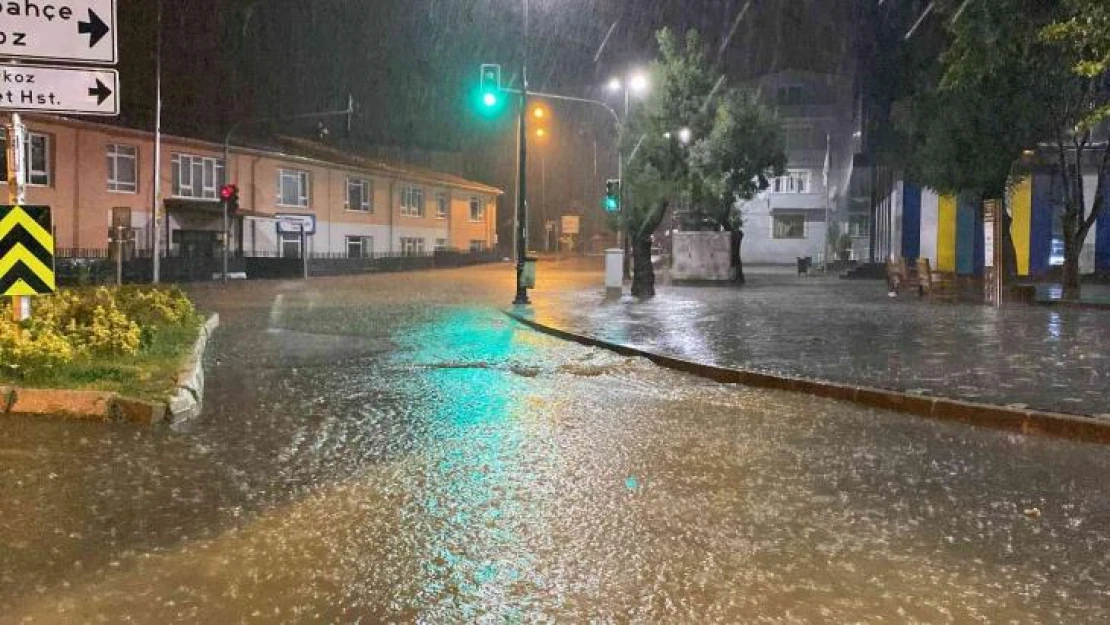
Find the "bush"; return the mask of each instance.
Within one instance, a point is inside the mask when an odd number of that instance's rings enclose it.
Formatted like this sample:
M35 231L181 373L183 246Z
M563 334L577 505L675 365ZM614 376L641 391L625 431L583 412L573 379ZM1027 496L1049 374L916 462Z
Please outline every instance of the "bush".
M175 327L194 327L200 321L192 303L178 288L136 288L114 289L101 287L93 289L64 290L54 295L35 298L32 319L22 323L11 320L10 304L6 301L0 307L0 363L23 374L40 372L81 359L115 356L134 356L152 343L153 338L160 329Z

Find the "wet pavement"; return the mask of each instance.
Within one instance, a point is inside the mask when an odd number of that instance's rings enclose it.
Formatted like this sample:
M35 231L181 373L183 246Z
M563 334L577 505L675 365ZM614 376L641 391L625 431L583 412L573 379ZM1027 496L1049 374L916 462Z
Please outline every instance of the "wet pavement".
M654 301L608 300L599 288L563 289L537 302L536 319L561 328L630 346L700 362L1003 405L1017 405L1074 414L1110 416L1110 310L1014 305L999 309L981 305L920 300L915 297L888 298L882 281L845 281L833 276L804 278L789 274L749 272L749 284L741 289L713 287L662 287ZM1091 295L1103 292L1092 286Z
M735 623L1105 623L1110 618L1110 449L960 426L798 395L715 384L593 349L560 342L515 325L497 310L510 294L511 269L500 266L466 270L199 289L196 296L224 317L209 358L209 401L204 416L182 431L23 418L4 418L0 457L0 623L631 622ZM549 270L537 299L584 288L594 273Z

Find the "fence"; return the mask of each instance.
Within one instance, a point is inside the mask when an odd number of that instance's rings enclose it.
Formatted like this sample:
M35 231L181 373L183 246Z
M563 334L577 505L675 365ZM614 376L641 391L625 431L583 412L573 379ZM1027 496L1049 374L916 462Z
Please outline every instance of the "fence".
M308 260L309 276L322 277L463 267L497 262L501 256L495 252L468 252L448 250L422 254L395 254L381 253L353 258L344 255L327 253L311 254ZM60 249L55 252L57 284L65 286L111 284L116 280L117 261L109 249ZM296 279L303 277L304 259L297 257L281 257L274 255L235 255L228 258L228 271L232 274L245 274L248 279ZM195 256L163 255L160 262L161 280L168 283L200 282L217 279L223 272L222 256ZM149 283L152 279L152 258L149 252L141 251L123 260L122 274L124 283Z

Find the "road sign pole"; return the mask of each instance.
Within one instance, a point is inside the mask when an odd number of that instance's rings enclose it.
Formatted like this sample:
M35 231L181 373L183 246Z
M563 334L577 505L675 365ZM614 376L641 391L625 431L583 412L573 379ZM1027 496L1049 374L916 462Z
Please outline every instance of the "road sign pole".
M8 189L9 203L13 205L21 205L25 202L24 181L24 161L23 154L25 129L18 113L12 113L11 121L7 128L7 170L6 174ZM13 320L18 321L24 321L30 317L31 309L30 296L12 296L12 304Z

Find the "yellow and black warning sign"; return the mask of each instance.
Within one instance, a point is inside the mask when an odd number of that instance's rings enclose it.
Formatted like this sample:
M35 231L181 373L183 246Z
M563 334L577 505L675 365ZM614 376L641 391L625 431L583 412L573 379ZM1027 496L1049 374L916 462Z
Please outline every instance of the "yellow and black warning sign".
M53 293L55 289L54 242L52 231L50 208L45 206L17 206L5 205L0 207L0 296L20 296Z

